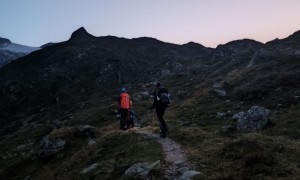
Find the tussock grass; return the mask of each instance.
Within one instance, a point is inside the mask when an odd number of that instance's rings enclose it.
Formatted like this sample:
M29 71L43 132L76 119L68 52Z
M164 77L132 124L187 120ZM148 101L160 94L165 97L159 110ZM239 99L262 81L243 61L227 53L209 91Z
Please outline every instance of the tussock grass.
M22 178L29 176L33 179L39 179L43 177L59 179L121 179L125 171L132 165L136 163L149 161L152 162L162 159L162 150L159 144L153 140L149 140L145 141L141 136L134 133L134 130L125 132L114 129L117 125L115 123L104 127L96 129L98 133L95 139L96 143L91 145L87 145L88 138L76 136L76 127L64 128L52 131L49 138L62 138L66 139L67 144L65 149L58 154L46 159L36 158L27 162L24 171L17 170L13 175L13 168L19 168L24 165L25 161L17 162L5 171L1 173L1 177L7 177ZM83 169L95 163L98 163L97 169L89 174L84 175L80 173ZM155 171L154 177L159 180L162 176L160 169Z
M237 110L234 105L235 101L226 102L224 99L217 97L209 92L207 94L196 97L173 107L171 107L167 117L169 117L167 122L170 128L170 136L182 144L191 162L202 175L193 179L296 179L300 177L300 161L298 160L300 156L299 152L300 144L298 141L299 137L298 133L299 125L299 106L294 106L288 110L280 109L280 113L272 119L273 125L259 132L244 134L240 133L222 134L217 133L223 125L228 125L236 123L228 117L221 119L216 119L216 112L226 112L231 109L232 113L248 109L250 104L244 104ZM191 122L188 126L180 125L181 118Z
M300 125L300 104L296 105L292 105L289 109L285 109L279 110L279 114L272 120L272 123L274 123L274 126L264 133L268 135L278 136L282 136L296 140L300 138L300 133L299 129Z

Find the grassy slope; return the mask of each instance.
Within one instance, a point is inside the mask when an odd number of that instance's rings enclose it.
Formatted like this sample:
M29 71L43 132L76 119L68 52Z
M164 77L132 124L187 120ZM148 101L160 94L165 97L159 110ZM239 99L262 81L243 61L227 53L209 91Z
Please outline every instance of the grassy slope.
M173 103L168 109L165 116L170 130L170 136L183 145L190 160L198 171L203 174L195 178L204 179L295 179L300 178L299 145L300 110L299 104L289 105L284 104L283 108L277 109L278 113L272 120L272 126L258 133L242 134L235 133L229 134L220 134L219 130L224 125L231 125L236 123L230 119L233 113L246 110L252 105L259 105L274 108L278 99L275 95L268 99L258 99L238 105L240 101L217 97L210 88L213 81L206 78L205 85L199 86L206 77L209 67L204 66L200 68L196 68L192 75L176 75L161 80L171 91L174 96ZM8 160L0 160L0 177L6 177L23 178L30 174L33 179L40 179L45 176L54 179L85 179L119 179L126 169L134 163L145 161L155 161L164 157L158 143L151 141L145 141L133 133L119 133L118 128L118 123L115 117L115 106L113 98L104 98L95 96L91 100L76 104L68 103L59 105L47 110L47 112L39 114L31 120L37 122L37 126L27 131L21 131L11 138L0 140L1 150L1 154L13 151L17 156ZM32 149L38 149L41 138L50 132L49 123L41 123L54 120L55 119L63 120L68 128L52 131L51 136L66 138L68 143L66 149L51 159L42 159L33 154L28 158L22 158L21 151L15 150L17 146L33 139ZM151 125L156 127L156 132L159 130L154 112L147 111L152 102L148 100L146 101L134 102L134 109L142 116L144 125ZM88 147L86 138L74 136L74 129L79 125L89 124L97 127L97 144L92 146ZM243 71L236 70L228 73L225 79L230 85L239 83L242 79ZM86 176L80 175L80 171L94 163L99 163L96 173ZM217 112L227 112L231 115L222 119L216 119ZM160 171L155 178L161 178ZM181 126L180 122L188 122ZM271 109L273 113L276 109Z
M44 177L63 179L119 179L127 168L136 162L155 161L163 158L162 151L158 143L151 141L146 141L134 133L121 133L118 129L118 122L115 118L115 104L112 98L105 99L93 97L92 100L77 104L66 104L47 110L51 113L37 115L35 119L42 119L37 122L45 122L57 119L65 121L66 128L51 131L48 123L41 123L26 131L20 131L13 136L0 141L1 149L1 154L13 151L16 157L0 161L0 177L7 178L23 178L30 175L32 179L40 179ZM230 114L248 109L251 103L235 106L240 102L232 100L228 101L224 98L216 97L209 87L188 86L191 92L173 99L173 103L168 109L165 116L170 130L170 137L182 144L191 162L202 174L195 179L264 179L268 178L273 179L296 179L300 177L299 163L299 133L298 129L300 125L299 118L299 105L293 105L284 109L279 109L278 113L272 120L272 126L258 133L246 134L220 134L219 130L224 125L230 125L235 123L230 116L220 119L216 119L216 113L231 111ZM42 137L50 133L51 138L64 138L67 142L66 149L48 160L37 157L35 153L29 153L29 157L23 157L16 147L30 140L33 144L29 147L37 151ZM147 111L152 101L148 100L134 103L134 109L142 116L144 125L150 125L156 127L154 131L158 131L157 121L154 112ZM77 136L75 132L77 126L86 124L96 126L96 145L87 146L88 138ZM100 163L97 169L93 174L82 176L80 172L93 163ZM180 83L176 84L172 90L174 94L184 89ZM161 172L156 172L155 179L163 178ZM181 126L180 122L188 122ZM196 79L192 81L201 81L201 79ZM175 77L185 79L185 77Z
M0 143L2 157L6 154L11 154L16 157L1 158L0 165L0 177L4 179L23 179L28 176L34 179L42 179L46 177L49 179L120 179L126 170L132 165L136 163L149 161L152 162L163 159L162 150L159 144L153 140L144 140L141 136L131 132L121 132L114 112L115 107L112 99L97 99L95 98L91 101L87 101L80 104L64 104L61 108L55 107L49 110L50 114L44 114L42 122L47 122L59 117L65 122L65 127L60 129L51 130L48 123L44 123L32 128L17 132L12 136L1 139ZM56 155L46 159L38 156L39 144L42 138L47 134L53 139L61 138L66 140L66 144L65 149ZM77 126L87 124L92 125L96 127L95 136L96 144L88 146L88 138L78 134ZM95 163L99 164L95 172L87 175L80 174L81 170ZM31 141L25 150L18 150L17 145L26 144L27 141ZM161 179L162 177L160 170L154 172L154 179ZM23 156L21 152L25 152L28 156ZM33 148L34 152L26 151Z
M233 113L248 109L250 105L235 106L239 102L230 101L217 97L210 90L200 93L196 91L193 98L172 105L167 114L168 123L171 130L170 136L179 142L183 144L190 159L199 171L203 173L202 176L198 176L199 179L275 179L296 179L300 177L300 163L299 159L300 155L299 130L300 125L299 118L299 105L284 109L278 110L281 114L272 119L273 126L256 133L242 134L237 133L225 134L220 134L219 131L223 125L231 125L235 123L231 118ZM216 112L227 112L229 109L231 115L222 119L216 119ZM184 120L190 122L185 126L179 125L179 120Z

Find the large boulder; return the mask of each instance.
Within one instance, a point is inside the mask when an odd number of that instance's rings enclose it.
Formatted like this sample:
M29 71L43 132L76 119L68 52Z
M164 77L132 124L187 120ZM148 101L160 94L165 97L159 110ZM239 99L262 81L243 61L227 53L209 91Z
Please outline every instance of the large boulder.
M245 114L241 113L238 115L234 115L234 117L238 117L237 126L238 133L239 132L254 132L260 130L265 127L269 120L268 115L271 112L263 107L256 106L252 106L249 110L244 113Z

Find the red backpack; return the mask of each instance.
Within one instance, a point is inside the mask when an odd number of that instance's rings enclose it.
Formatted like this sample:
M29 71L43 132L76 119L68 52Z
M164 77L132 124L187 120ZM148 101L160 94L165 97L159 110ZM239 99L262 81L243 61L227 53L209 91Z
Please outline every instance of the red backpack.
M130 98L128 94L126 93L121 93L120 96L120 109L130 109Z

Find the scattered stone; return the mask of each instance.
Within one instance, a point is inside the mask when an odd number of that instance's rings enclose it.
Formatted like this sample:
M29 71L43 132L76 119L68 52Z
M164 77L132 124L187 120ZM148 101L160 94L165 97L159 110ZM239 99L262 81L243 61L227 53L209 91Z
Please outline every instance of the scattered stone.
M138 163L133 165L128 169L126 171L124 175L129 178L147 178L152 170L158 168L160 168L160 160L159 160L155 162L148 162Z
M77 127L77 128L75 132L75 134L81 137L86 137L92 139L95 137L96 129L95 127L88 125L84 125Z
M189 168L187 167L181 167L183 168L179 168L178 170L180 174L184 174L185 172L189 171Z
M89 139L88 144L89 146L95 144L97 142L95 140L91 139Z
M213 88L218 89L223 89L223 81L217 81L219 82L214 82L213 87Z
M179 161L175 161L174 164L175 165L178 167L182 167L186 165L184 160L177 160Z
M214 89L214 90L217 94L219 96L223 97L227 95L227 92L224 90L218 89Z
M136 101L146 100L151 98L151 97L148 91L143 91L145 92L140 92L136 94L134 94L132 98Z
M23 144L18 146L15 148L19 151L24 150L27 148L27 144Z
M180 125L184 126L188 126L192 125L192 122L184 120L179 120L178 123L179 121Z
M221 131L220 129L220 133L225 134L231 133L236 131L236 126L232 126L228 125L229 126L222 126Z
M32 175L29 175L25 177L24 180L30 180L31 176Z
M190 180L191 178L192 177L201 173L196 171L190 170L192 171L188 171L183 174L180 178L180 180Z
M63 127L64 127L64 122L62 121L60 121L56 119L56 120L51 121L50 126L51 128L55 129L59 129Z
M214 82L213 86L214 90L217 94L219 96L223 97L227 95L227 92L225 90L225 86L227 86L227 83L223 81L217 81L219 82Z
M216 118L219 119L225 118L224 117L228 114L225 113L217 112Z
M65 145L65 140L61 139L49 139L49 136L47 136L43 138L40 144L40 148L39 155L43 155L47 157L52 155L55 154L59 153L60 151L64 149Z
M147 99L150 98L149 92L147 91L143 92L138 93L142 96L143 99Z
M3 156L2 154L1 156L3 160L12 159L16 158L18 155L14 153L10 152L6 152Z
M232 118L232 119L237 120L238 120L244 117L245 113L246 112L239 112L235 114L234 114Z
M162 76L166 76L171 74L171 71L168 69L163 69L162 71L161 69L161 74Z
M99 164L97 163L95 163L86 168L82 171L79 173L86 175L84 174L89 174L95 171L97 168Z

